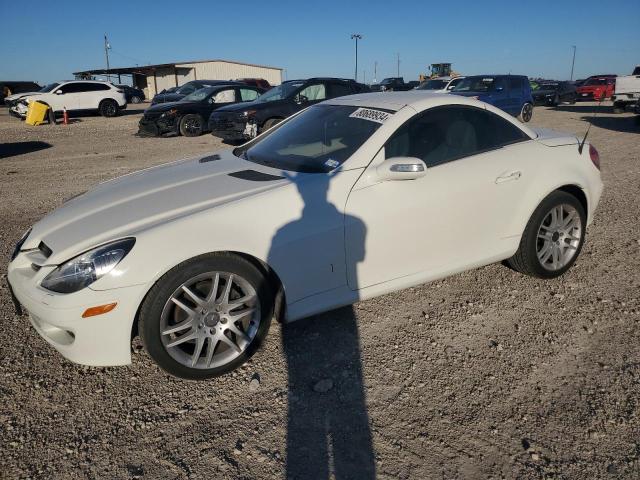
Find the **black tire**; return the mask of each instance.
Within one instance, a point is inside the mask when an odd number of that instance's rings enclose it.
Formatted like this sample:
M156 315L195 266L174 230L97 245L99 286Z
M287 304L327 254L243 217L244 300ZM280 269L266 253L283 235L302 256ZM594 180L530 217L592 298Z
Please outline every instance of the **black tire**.
M524 123L526 123L530 121L532 117L533 113L533 104L532 104L528 102L522 106L521 112L519 116L521 121Z
M578 95L574 94L571 96L571 100L570 98L569 103L573 105L574 104L575 104L577 100L577 96Z
M56 123L56 117L55 113L51 107L49 107L48 112L47 110L48 120L50 125L55 125Z
M613 113L618 114L625 113L625 107L624 103L614 103L613 108Z
M202 255L179 264L159 279L146 296L140 309L139 322L139 333L146 350L152 358L163 370L177 377L196 380L216 377L233 370L246 362L258 349L267 335L273 314L274 295L263 272L246 259L228 253L216 253ZM230 362L214 368L192 368L184 365L175 359L167 350L163 344L160 331L162 312L173 293L185 282L198 275L213 271L231 273L244 279L255 289L260 307L260 323L254 337L242 353Z
M573 264L578 257L584 243L586 224L586 213L583 206L575 196L563 191L556 190L547 196L539 205L533 213L527 224L522 236L518 250L507 262L510 267L524 274L542 279L556 278L566 272ZM550 270L544 267L538 257L538 233L541 225L551 210L560 205L569 205L575 209L579 215L581 226L579 242L573 256L566 265L556 270Z
M262 127L261 132L264 132L270 129L281 122L282 120L283 119L276 118L273 118L266 120Z
M134 104L138 104L142 102L142 100L139 96L135 95L131 97L131 103Z
M102 116L108 118L117 116L119 112L119 107L116 101L111 99L106 99L100 102L99 111Z
M201 116L197 114L188 114L183 116L180 120L179 126L179 130L180 134L186 137L196 137L201 135L203 131L203 120Z

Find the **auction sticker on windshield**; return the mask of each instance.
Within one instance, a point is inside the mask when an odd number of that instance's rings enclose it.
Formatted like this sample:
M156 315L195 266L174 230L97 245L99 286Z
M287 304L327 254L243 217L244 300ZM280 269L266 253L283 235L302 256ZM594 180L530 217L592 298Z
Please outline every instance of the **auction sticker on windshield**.
M348 117L354 118L358 118L367 120L375 122L382 124L389 118L393 115L390 113L378 110L366 108L359 108Z

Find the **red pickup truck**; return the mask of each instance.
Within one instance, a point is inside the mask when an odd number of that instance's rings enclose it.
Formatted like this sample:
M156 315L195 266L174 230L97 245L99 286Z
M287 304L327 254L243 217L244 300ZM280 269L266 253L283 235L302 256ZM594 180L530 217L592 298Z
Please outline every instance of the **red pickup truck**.
M594 100L599 101L611 97L614 93L615 89L616 75L604 75L602 76L594 76L590 77L581 85L577 89L577 98L583 100Z

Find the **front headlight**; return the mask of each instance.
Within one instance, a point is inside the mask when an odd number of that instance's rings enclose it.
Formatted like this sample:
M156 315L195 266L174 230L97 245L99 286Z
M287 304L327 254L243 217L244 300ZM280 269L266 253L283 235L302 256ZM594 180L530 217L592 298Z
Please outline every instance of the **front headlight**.
M135 244L135 238L125 238L93 249L74 258L61 265L52 272L42 281L41 286L49 290L59 293L72 293L83 289L108 273L126 256Z

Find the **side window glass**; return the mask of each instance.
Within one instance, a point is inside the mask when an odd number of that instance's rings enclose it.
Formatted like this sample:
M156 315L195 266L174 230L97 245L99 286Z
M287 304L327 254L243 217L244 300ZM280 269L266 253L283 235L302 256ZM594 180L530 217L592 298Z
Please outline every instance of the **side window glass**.
M240 92L241 100L242 102L246 102L254 100L258 97L258 92L252 89L240 88Z
M349 95L353 93L351 86L345 83L333 83L330 85L331 93L332 98L344 96Z
M298 93L299 98L305 97L309 101L317 101L326 99L326 88L324 84L314 84L308 86Z
M226 89L228 90L223 90L214 95L214 103L232 103L236 101L235 96L235 90L233 89Z
M385 146L385 157L407 156L421 158L429 168L434 166L529 138L520 129L493 113L470 107L444 107L430 110L411 120L397 130Z
M503 77L499 77L495 79L493 83L493 89L496 91L503 91L507 89L507 85L505 80Z

